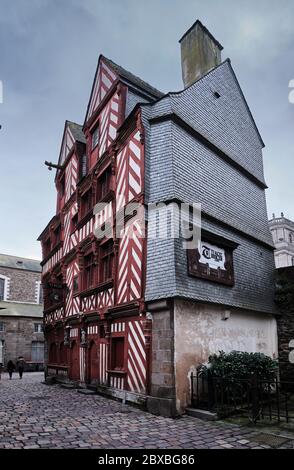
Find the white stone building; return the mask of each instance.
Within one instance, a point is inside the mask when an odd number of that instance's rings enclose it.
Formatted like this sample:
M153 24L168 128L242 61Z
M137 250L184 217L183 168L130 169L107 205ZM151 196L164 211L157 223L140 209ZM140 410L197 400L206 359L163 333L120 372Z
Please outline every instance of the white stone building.
M269 225L275 247L275 262L276 268L278 268L290 266L294 266L294 222L286 218L282 212L280 217L275 217L275 214L273 214L273 218L269 221Z

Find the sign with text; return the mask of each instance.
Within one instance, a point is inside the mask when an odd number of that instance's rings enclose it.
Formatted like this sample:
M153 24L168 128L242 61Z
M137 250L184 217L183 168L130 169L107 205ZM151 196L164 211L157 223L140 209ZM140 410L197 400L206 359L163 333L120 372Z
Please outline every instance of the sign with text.
M237 248L238 244L231 240L228 240L215 234L202 230L202 235L201 240L198 241L198 248L187 250L188 274L191 276L215 282L229 286L234 286L233 251Z
M216 246L204 241L199 241L198 246L200 257L199 262L204 264L208 264L212 268L217 269L219 268L225 270L225 249Z

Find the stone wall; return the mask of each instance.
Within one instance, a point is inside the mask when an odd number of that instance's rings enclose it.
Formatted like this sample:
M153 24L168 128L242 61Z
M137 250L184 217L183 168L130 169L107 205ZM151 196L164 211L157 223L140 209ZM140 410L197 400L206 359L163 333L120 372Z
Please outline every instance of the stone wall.
M227 309L223 306L199 303L177 299L174 306L175 364L176 398L177 411L181 414L190 402L190 380L191 372L195 373L198 366L206 362L211 354L221 351L230 352L234 350L252 352L261 352L273 358L277 358L278 353L276 320L272 314L256 313L239 309Z
M150 396L147 397L147 405L148 411L165 416L173 416L176 414L175 405L175 387L174 364L174 330L173 309L172 305L164 301L154 303L153 305L149 304L148 311L152 313L152 348L151 371L151 375Z
M29 363L32 361L32 343L35 341L44 342L44 338L43 333L34 333L34 323L42 324L42 318L8 317L1 316L0 320L4 327L2 332L0 332L0 341L4 342L3 354L4 358L4 364L6 365L9 360L15 362L19 356L23 356L26 362ZM27 368L30 368L30 364L27 363Z
M289 347L289 342L294 340L294 266L282 268L276 269L276 298L275 298L279 314L277 317L278 333L279 362L280 364L280 374L281 380L294 382L294 357L290 363L291 352L294 348Z
M38 273L25 270L17 269L10 268L0 267L0 274L7 277L10 281L9 291L9 295L7 300L11 301L36 303L36 283L41 281L41 273Z

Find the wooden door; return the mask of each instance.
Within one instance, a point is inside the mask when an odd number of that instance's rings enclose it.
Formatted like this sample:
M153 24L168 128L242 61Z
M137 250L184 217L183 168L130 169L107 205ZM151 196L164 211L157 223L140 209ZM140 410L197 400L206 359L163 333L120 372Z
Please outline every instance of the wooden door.
M70 364L70 379L78 381L80 377L79 355L79 349L78 344L74 341L73 345L72 346L70 355L71 359Z

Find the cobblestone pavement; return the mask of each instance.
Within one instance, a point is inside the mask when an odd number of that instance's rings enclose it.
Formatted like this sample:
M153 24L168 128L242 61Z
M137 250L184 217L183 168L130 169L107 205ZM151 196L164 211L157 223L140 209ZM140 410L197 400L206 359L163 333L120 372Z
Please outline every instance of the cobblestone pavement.
M240 426L222 423L210 423L186 416L174 420L155 416L113 400L96 395L83 395L74 390L64 389L57 385L49 386L42 384L43 373L26 373L21 381L15 374L12 380L8 379L7 375L3 373L0 383L0 448L98 448L103 449L126 448L160 448L164 449L181 448L186 449L215 448L270 448L253 441L258 432ZM289 441L280 447L293 448L293 441Z

